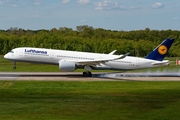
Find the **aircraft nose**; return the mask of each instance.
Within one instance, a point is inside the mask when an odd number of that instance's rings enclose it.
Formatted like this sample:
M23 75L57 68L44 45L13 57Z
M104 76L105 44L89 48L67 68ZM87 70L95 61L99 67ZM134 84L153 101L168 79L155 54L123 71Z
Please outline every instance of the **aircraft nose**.
M8 54L5 54L4 57L6 60L8 58Z

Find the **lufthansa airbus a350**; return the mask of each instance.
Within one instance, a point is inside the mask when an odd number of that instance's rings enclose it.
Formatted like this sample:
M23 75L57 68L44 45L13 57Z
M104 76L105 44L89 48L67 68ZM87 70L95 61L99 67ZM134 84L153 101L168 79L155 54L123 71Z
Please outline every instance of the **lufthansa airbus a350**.
M108 54L93 53L87 52L82 52L72 51L62 50L48 49L40 48L26 47L22 47L16 48L7 53L4 57L6 59L13 61L14 67L12 68L16 69L16 62L30 62L46 64L51 64L58 65L60 70L63 71L68 72L73 71L77 69L85 69L85 72L83 72L83 76L87 76L91 77L93 75L90 71L94 69L107 70L107 69L112 70L132 70L146 68L156 67L160 66L169 65L169 61L164 59L173 42L174 42L174 39L169 38L165 40L150 53L144 58L129 56L128 57L128 53L123 55L115 55L113 54L117 51L115 50Z

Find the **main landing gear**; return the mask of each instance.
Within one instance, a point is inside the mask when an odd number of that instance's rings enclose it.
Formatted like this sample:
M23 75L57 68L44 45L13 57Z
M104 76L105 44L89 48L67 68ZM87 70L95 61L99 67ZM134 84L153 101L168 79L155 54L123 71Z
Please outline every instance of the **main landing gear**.
M85 64L84 68L86 71L87 72L83 72L83 76L86 77L92 77L92 73L90 72L92 69L90 66L86 65Z
M86 77L92 77L92 73L88 71L84 72L83 71L83 76Z

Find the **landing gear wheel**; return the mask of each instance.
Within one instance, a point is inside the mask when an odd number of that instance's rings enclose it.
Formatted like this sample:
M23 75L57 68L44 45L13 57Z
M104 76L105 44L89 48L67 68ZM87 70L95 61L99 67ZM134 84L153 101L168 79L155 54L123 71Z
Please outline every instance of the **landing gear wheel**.
M85 77L89 77L88 76L87 72L83 72L83 76Z
M14 66L13 65L13 69L16 69L18 67Z
M14 64L13 69L14 69L18 68L16 66L16 62L13 62L13 66Z
M92 77L92 73L90 72L88 72L88 77Z
M86 77L92 77L92 73L88 71L89 72L83 72L83 76Z

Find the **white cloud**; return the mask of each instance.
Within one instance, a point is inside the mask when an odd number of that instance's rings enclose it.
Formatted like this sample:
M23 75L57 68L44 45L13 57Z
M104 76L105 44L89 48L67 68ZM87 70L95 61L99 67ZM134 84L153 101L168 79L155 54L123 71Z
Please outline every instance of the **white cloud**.
M14 0L5 0L8 2L12 2Z
M35 1L34 4L36 5L40 5L42 3L39 1Z
M84 5L90 3L90 0L77 0L77 3L80 5Z
M3 18L2 14L1 16L0 14L0 18Z
M15 7L20 7L16 4L13 4L10 6Z
M27 17L30 18L42 18L42 17L39 12L33 12L33 13L28 15Z
M4 9L3 8L2 5L3 7L3 2L0 1L0 9Z
M98 10L109 9L114 8L118 6L118 3L116 2L112 2L109 0L105 0L102 2L97 2L93 5L95 5L95 9Z
M40 5L42 3L41 0L31 0L29 1L33 2L34 5Z
M127 10L138 9L140 8L135 6L127 7L123 6L118 4L117 2L113 2L110 0L105 0L102 2L97 2L94 4L95 8L95 10L104 10L102 9L110 10L114 9L119 10Z
M62 4L66 4L70 2L70 0L62 0Z
M136 6L133 6L129 7L129 9L138 9L140 8Z
M14 7L19 7L18 2L14 0L6 0L6 2L7 2L9 6Z
M79 22L83 23L87 21L88 20L84 19Z
M33 0L34 4L36 5L40 5L41 4L41 0Z
M179 20L179 18L177 17L175 17L174 20Z
M0 6L3 5L3 2L0 1Z
M180 5L177 5L172 8L174 9L180 9Z
M164 6L162 3L158 2L152 5L153 10L154 9L157 9L165 7Z

